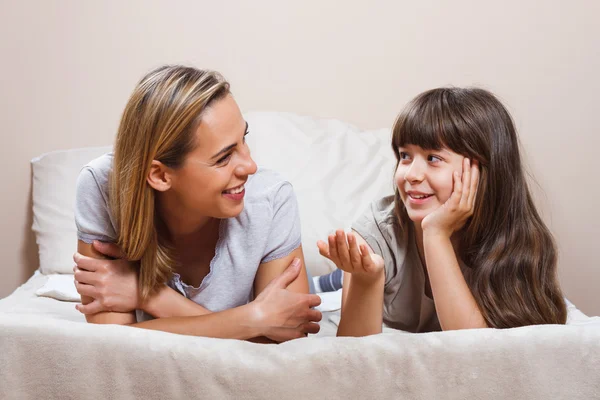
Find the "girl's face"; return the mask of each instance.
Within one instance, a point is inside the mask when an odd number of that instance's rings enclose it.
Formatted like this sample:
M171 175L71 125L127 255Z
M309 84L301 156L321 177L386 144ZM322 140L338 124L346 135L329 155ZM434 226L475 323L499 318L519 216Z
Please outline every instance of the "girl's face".
M464 157L445 148L438 150L428 150L415 145L407 145L399 148L400 160L395 175L395 181L409 217L413 222L419 224L429 214L445 203L451 196L453 189L453 172L457 171L462 175L462 164Z
M216 101L205 111L196 132L197 146L186 158L182 167L173 171L171 188L177 199L176 204L191 217L200 215L217 218L235 217L241 213L244 206L245 184L249 176L257 172L257 166L251 156L245 137L248 132L248 127L233 97L229 95L224 98Z

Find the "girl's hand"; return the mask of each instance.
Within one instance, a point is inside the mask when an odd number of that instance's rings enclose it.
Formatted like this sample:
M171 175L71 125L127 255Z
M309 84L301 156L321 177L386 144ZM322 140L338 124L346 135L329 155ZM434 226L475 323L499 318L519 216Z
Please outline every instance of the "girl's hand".
M463 171L461 179L459 172L455 171L453 175L453 191L449 199L440 207L424 218L421 225L424 233L439 233L448 237L463 227L469 217L473 214L479 179L479 169L476 161L471 165L469 158L463 159Z
M138 288L138 272L135 263L124 259L120 250L115 244L95 241L92 246L99 252L114 259L100 259L84 256L78 253L73 256L76 265L73 269L74 273L75 286L79 295L91 297L93 301L85 305L78 304L75 308L84 314L93 314L110 311L115 312L130 312L140 308Z
M255 318L263 336L278 342L304 337L311 333L318 333L320 327L317 322L323 317L320 311L312 309L321 303L320 297L315 294L305 294L292 292L286 289L298 276L301 270L300 260L295 258L288 268L280 275L271 281L252 303Z
M321 241L317 242L320 254L335 263L338 268L348 273L352 274L353 282L358 281L366 283L375 282L383 274L384 268L384 261L382 257L373 253L368 244L364 243L358 244L358 239L354 233L348 233L346 238L346 233L342 230L337 230L335 235L328 235L328 243Z

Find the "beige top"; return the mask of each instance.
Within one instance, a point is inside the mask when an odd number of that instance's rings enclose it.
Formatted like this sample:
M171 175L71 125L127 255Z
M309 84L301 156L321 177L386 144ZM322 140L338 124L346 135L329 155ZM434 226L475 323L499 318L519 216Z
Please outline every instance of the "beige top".
M367 212L353 224L352 229L359 233L376 253L383 257L385 264L385 274L383 322L392 328L410 332L424 332L441 330L437 316L433 299L425 294L426 279L424 269L419 257L412 225L402 233L394 214L394 196L389 196L373 202Z

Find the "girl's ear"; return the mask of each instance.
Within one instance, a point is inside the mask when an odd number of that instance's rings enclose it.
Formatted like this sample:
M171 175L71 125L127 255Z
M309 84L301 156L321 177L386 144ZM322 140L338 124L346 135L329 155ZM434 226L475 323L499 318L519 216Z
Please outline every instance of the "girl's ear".
M150 186L156 190L162 192L166 191L171 188L171 169L159 161L153 160L151 164L151 167L147 177L147 181Z

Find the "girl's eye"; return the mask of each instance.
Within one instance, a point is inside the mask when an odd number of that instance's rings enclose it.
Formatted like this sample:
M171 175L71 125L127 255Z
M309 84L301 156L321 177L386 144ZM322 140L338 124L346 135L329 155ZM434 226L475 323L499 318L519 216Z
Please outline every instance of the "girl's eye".
M249 133L249 131L246 131L243 137L243 143L246 143L246 137Z
M400 156L400 160L406 160L410 158L409 154L405 152L401 151L399 154Z
M439 162L443 160L439 157L434 155L429 155L428 157L428 161L431 162Z

